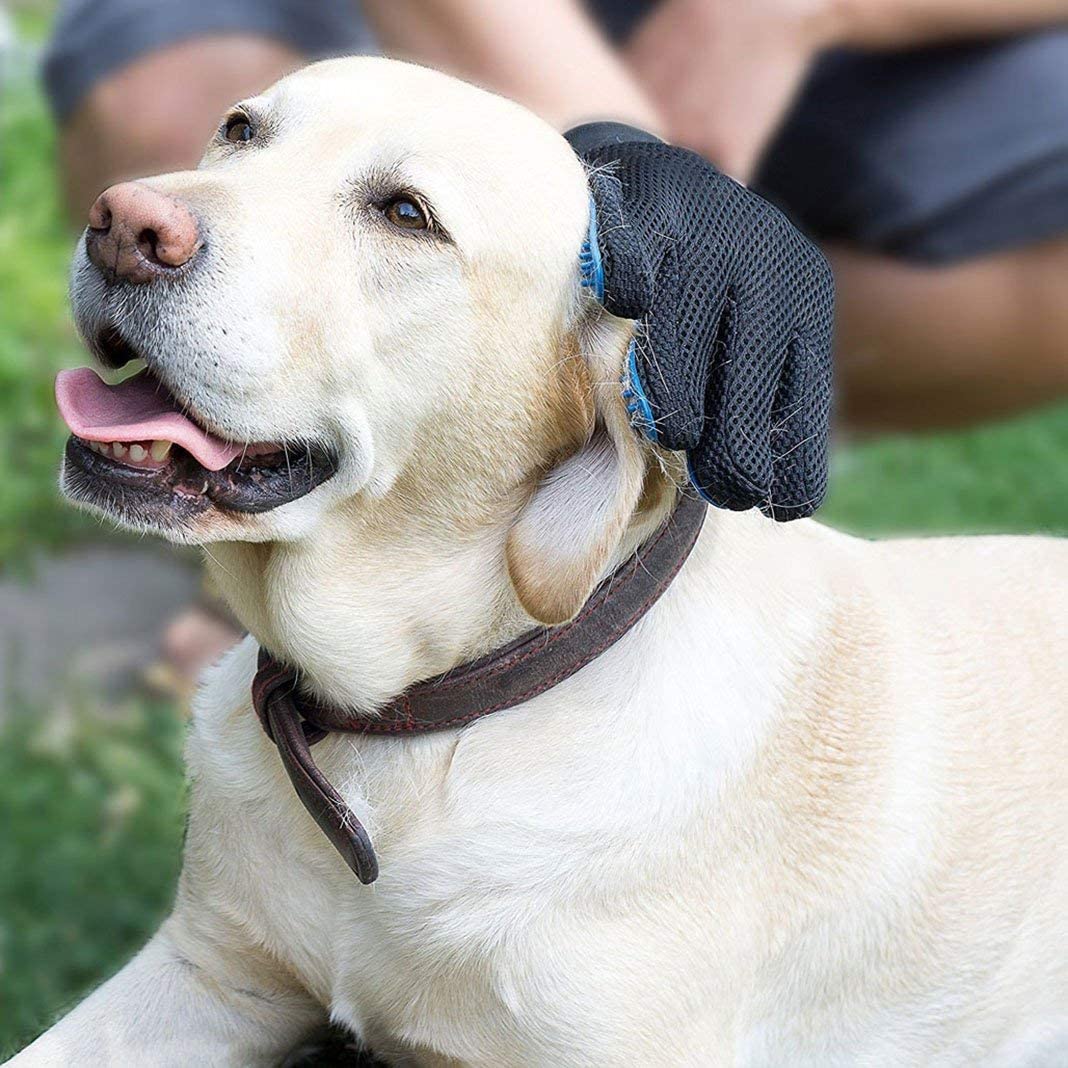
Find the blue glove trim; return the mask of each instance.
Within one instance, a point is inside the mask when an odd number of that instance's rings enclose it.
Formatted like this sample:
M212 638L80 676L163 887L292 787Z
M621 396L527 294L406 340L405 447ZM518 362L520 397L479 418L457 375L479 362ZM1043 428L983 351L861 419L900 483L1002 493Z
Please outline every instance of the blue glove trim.
M642 385L637 369L635 342L633 338L628 349L627 363L623 378L622 394L630 417L631 424L653 443L659 442L651 405ZM597 213L592 195L589 201L589 220L587 237L582 245L579 257L582 286L591 290L596 299L603 304L604 296L604 268L598 244Z
M629 344L626 368L624 373L622 395L629 413L631 424L653 443L658 443L659 439L651 406L641 382L636 363L636 347L634 339Z
M604 268L598 244L598 234L596 208L592 195L589 200L589 220L587 237L582 245L579 258L582 286L590 289L598 302L604 304Z

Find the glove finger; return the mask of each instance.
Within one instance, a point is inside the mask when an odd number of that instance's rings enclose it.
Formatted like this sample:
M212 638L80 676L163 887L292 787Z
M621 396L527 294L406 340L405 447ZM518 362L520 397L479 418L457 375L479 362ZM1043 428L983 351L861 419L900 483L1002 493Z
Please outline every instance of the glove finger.
M710 368L705 397L705 417L700 442L688 455L691 477L698 491L715 505L736 511L766 505L772 492L773 458L771 443L771 415L788 349L788 340L769 333L766 324L755 319L746 323L737 301L731 300L724 311L725 328L721 327L724 344Z
M658 276L659 287L650 315L638 325L635 341L635 353L641 388L648 400L655 422L657 442L668 449L686 451L698 445L704 429L707 380L710 366L727 345L726 334L730 327L730 317L724 315L727 297L700 305L683 294L675 249L670 249L663 258Z
M771 489L767 500L761 507L764 512L776 520L785 521L812 515L825 496L827 481L827 449L831 404L829 344L820 352L796 337L790 342L770 416L770 445L772 465Z

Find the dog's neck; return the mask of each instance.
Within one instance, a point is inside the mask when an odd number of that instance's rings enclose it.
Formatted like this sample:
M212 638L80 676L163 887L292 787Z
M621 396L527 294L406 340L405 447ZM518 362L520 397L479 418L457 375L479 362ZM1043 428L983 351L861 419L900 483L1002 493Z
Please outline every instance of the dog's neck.
M412 685L500 647L536 625L519 604L505 563L505 541L518 501L505 504L502 518L450 515L440 501L431 515L417 509L399 517L387 502L362 502L327 515L314 538L286 543L223 543L212 546L207 562L211 577L242 623L277 656L300 668L309 689L323 700L367 712ZM647 501L635 512L602 574L610 574L660 525L670 512L674 495L665 493L654 504Z

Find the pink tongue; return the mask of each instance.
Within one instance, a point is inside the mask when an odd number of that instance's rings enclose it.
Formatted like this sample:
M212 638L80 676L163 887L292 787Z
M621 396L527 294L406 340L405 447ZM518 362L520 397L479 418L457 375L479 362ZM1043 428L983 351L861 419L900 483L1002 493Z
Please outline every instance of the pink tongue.
M203 467L214 471L224 467L244 452L245 446L224 441L206 432L177 410L176 403L164 386L146 370L116 386L109 386L90 368L61 371L56 380L56 398L60 413L70 430L81 439L99 442L143 442L155 440L171 441L187 450Z

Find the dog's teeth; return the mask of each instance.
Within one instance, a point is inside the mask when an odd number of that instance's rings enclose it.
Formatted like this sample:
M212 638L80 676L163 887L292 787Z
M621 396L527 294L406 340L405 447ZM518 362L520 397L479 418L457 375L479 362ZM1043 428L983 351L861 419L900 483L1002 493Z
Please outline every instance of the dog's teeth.
M103 456L113 456L118 459L124 459L129 463L140 463L150 459L158 463L164 461L168 456L172 447L172 441L157 440L141 443L103 442L85 440L85 445L93 451Z

